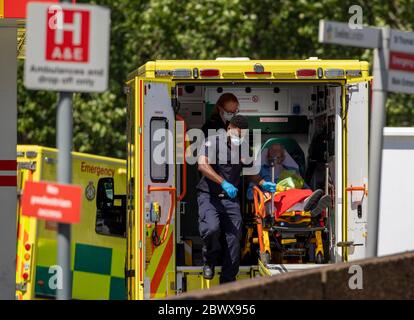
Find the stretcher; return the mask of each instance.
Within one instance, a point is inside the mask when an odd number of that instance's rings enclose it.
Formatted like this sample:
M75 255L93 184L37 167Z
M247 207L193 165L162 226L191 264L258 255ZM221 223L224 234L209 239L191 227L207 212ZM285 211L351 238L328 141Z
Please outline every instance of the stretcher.
M254 201L254 211L256 219L257 237L257 241L259 245L259 251L260 261L266 265L272 263L313 263L322 264L325 260L324 240L323 233L327 232L323 215L319 217L312 217L310 211L290 211L276 214L276 209L273 211L269 210L271 200L275 201L276 193L272 195L263 193L256 185L253 189Z

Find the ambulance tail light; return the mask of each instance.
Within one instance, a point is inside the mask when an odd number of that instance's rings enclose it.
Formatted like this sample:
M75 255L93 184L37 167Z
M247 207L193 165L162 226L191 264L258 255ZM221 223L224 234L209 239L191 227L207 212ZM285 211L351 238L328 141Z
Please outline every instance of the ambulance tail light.
M172 73L173 77L180 78L187 78L192 77L192 70L190 69L174 69Z
M33 247L31 243L25 243L24 246L24 251L22 254L22 266L21 275L24 281L29 281L30 279L30 274L31 260L32 252Z
M342 69L326 69L325 72L325 77L328 78L339 78L344 76L345 74L344 70Z
M346 70L346 76L349 77L360 77L362 74L361 70Z
M315 78L317 74L316 70L314 69L300 69L296 71L296 76L302 78L310 77Z
M200 72L200 76L203 77L219 77L220 75L220 71L217 69L201 69Z

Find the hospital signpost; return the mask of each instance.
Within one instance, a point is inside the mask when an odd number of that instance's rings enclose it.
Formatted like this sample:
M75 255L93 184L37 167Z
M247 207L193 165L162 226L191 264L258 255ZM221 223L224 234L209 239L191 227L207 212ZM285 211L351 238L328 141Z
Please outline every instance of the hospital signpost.
M369 185L370 195L368 199L368 220L367 257L376 257L378 252L379 205L380 201L383 131L385 123L387 91L414 94L414 32L405 32L384 27L380 28L364 27L357 29L351 29L347 23L320 20L319 29L319 42L353 46L374 49L373 74L373 89L371 116L369 162Z
M338 44L352 46L356 47L371 48L378 48L380 41L380 29L371 27L364 27L361 29L350 29L348 23L334 22L332 21L320 20L319 25L319 42L324 43Z
M101 92L106 90L108 81L109 44L110 26L110 9L93 5L72 5L70 0L61 0L62 4L50 3L29 3L28 7L26 54L24 82L27 89L60 91L57 109L57 132L58 166L57 172L58 182L62 184L70 184L72 168L71 158L72 140L72 92ZM57 298L65 300L71 298L70 243L70 224L64 223L59 223L58 232L58 263L62 269L62 288L57 291Z

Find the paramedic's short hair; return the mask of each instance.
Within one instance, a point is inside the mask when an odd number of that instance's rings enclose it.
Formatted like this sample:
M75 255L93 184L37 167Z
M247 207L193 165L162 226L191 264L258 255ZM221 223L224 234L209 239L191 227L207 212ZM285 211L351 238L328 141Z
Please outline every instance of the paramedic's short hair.
M248 123L247 118L241 115L236 115L230 120L230 124L231 124L236 127L240 129L248 129Z
M234 94L228 92L223 94L218 98L218 99L212 112L211 116L218 116L219 114L219 107L224 108L224 105L228 102L233 102L239 104L239 102L237 98Z

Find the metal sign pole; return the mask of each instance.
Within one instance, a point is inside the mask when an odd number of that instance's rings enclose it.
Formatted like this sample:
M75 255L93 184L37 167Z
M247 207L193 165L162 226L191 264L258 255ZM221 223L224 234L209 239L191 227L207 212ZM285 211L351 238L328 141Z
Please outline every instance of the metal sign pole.
M58 151L57 174L57 182L64 184L71 184L72 164L71 152L72 146L72 92L59 92L59 100L57 108L57 145ZM58 244L58 264L62 269L62 287L57 289L57 299L62 300L66 300L71 299L72 280L71 277L71 224L59 223L58 228L58 234L57 238Z
M57 140L56 142L58 151L57 174L57 179L58 183L66 184L70 184L72 179L72 157L71 159L72 141L73 116L72 111L72 92L59 92L59 100L57 108ZM71 224L59 223L58 228L57 242L58 244L58 264L62 269L62 287L57 289L57 300L67 300L71 299L72 292L71 261ZM61 3L70 3L70 0L60 0Z
M382 157L383 141L383 129L385 124L386 112L386 107L388 80L388 72L389 46L390 30L388 26L381 29L382 41L382 46L378 48L374 49L373 80L373 91L370 126L369 157L369 180L368 215L368 229L366 255L368 257L373 257L377 256L378 250L378 239L379 217L380 202Z

